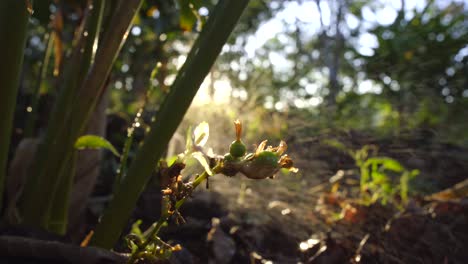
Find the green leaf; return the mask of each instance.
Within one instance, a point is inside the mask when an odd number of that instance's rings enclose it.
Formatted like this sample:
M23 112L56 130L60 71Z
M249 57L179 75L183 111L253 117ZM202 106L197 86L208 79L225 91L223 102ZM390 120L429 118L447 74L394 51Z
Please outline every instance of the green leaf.
M402 172L404 169L404 167L397 161L393 159L389 158L384 158L383 161L382 165L386 168L385 169L391 170L397 172Z
M397 161L393 159L385 157L375 157L373 158L369 158L366 162L366 164L371 164L373 163L380 164L382 165L384 169L389 170L396 172L402 172L404 169L404 167Z
M169 167L170 166L176 161L179 159L179 155L176 155L166 158L166 161Z
M106 149L110 151L115 155L119 157L121 157L119 153L111 143L105 139L101 137L93 135L86 135L79 137L75 143L74 147L79 150L84 149L98 149L102 148Z
M194 158L203 166L205 170L210 176L213 175L213 172L212 172L208 162L205 157L201 152L195 152L193 153L192 154L193 159Z
M96 229L90 245L109 249L114 246L132 213L142 190L147 183L154 170L154 165L161 157L169 141L175 132L192 102L200 86L212 67L244 9L248 4L249 0L224 0L218 2L210 15L208 20L199 36L195 42L184 64L181 68L157 114L158 118L151 124L151 129L146 136L145 140L139 149L122 183L122 187L115 193L113 198L103 215L102 219ZM120 1L119 9L124 4L132 2L128 1Z
M388 176L386 174L376 171L372 173L373 182L376 184L380 184L384 183L388 181Z
M348 150L348 148L342 143L337 140L333 139L325 139L327 140L323 140L322 143L331 147L333 147L344 152L347 152Z
M186 138L186 142L185 151L186 153L190 153L192 150L192 143L193 145L192 138L192 127L189 127L187 131Z
M194 130L193 135L194 140L194 144L201 147L205 145L208 139L209 135L209 126L207 122L201 122Z
M419 175L420 173L420 171L416 169L413 170L411 170L410 175L410 177L411 179Z
M142 219L141 221L140 219L136 221L132 224L131 229L131 233L135 234L136 235L141 238L144 238L142 231L141 232L140 226L142 223Z
M138 251L138 247L135 243L134 241L130 240L127 242L129 243L129 247L131 250L131 252L132 254Z

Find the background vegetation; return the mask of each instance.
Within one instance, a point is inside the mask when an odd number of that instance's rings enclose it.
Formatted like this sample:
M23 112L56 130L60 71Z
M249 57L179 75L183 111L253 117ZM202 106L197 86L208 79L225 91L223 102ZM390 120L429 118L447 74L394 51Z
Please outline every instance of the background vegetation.
M142 226L147 227L159 218L151 204L160 204L157 162L160 158L171 160L186 150L186 132L191 127L205 120L210 125L210 139L206 146L213 153L226 153L234 135L232 121L238 118L244 123L243 136L249 150L267 137L275 146L282 138L288 143L291 156L300 170L298 174L280 173L278 180L257 182L237 177L212 179L211 190L196 192L201 198L186 207L211 208L205 219L187 208L188 228L179 233L169 228L161 237L184 242L195 262L213 259L219 263L242 263L253 258L257 261L315 261L322 251L320 245L328 245L330 254L348 259L360 256L403 259L408 262L427 261L420 251L406 251L396 247L382 254L356 247L364 240L377 243L383 234L376 231L396 214L427 207L427 196L467 180L468 162L468 5L465 1L420 0L416 1L394 0L275 0L227 1L196 0L94 1L60 0L26 2L16 7L23 16L0 16L0 36L11 33L2 31L8 25L28 26L25 35L17 34L0 44L5 63L0 66L0 81L4 80L0 97L0 134L0 154L0 187L5 183L4 223L22 223L66 235L72 241L81 241L88 232L95 229L98 219L113 198L109 212L127 209L115 226L106 217L93 244L111 249L122 231L127 234L132 222L142 218ZM84 133L104 136L117 151L73 150L75 140ZM463 245L468 237L450 234L454 260L466 257L456 246ZM189 160L182 174L185 178L204 169ZM6 171L10 174L33 174L37 176L8 183ZM444 253L429 246L430 260L444 260ZM467 211L466 204L460 211L448 210L463 221ZM273 232L283 239L283 244L268 244ZM196 221L207 221L208 230L196 229ZM346 221L360 226L346 234ZM427 229L442 225L444 218L429 223ZM330 239L338 243L344 250L330 249ZM11 200L19 205L18 212L9 211ZM19 172L20 168L29 166L33 173ZM467 229L454 224L456 233ZM331 227L335 236L323 235ZM247 7L233 28L247 1ZM26 140L42 138L42 143ZM234 6L238 12L226 12ZM19 73L16 80L7 77Z

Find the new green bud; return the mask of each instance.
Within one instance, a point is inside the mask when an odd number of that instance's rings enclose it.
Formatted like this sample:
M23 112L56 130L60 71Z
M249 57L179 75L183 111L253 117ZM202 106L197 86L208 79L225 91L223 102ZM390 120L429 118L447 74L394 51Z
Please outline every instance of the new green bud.
M256 156L253 161L253 163L257 165L270 166L274 168L278 166L279 157L275 152L269 151L265 150L267 151L262 151L256 155Z
M246 147L242 141L240 140L236 140L231 143L229 153L234 157L239 158L245 155L246 151Z
M224 156L224 161L226 162L230 162L235 161L235 159L230 153L226 153Z

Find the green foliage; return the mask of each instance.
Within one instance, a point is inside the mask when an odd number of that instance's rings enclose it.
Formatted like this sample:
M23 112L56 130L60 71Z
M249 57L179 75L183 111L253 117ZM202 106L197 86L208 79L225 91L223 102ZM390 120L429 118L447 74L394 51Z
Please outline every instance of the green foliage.
M208 139L209 129L207 122L203 122L197 126L194 130L190 129L188 131L186 149L170 167L166 161L160 161L159 174L164 178L169 179L167 185L163 187L162 194L161 217L147 230L142 232L139 227L142 221L138 221L133 224L130 234L126 236L127 244L131 251L131 256L128 263L132 263L142 260L167 260L171 255L173 251L180 250L180 245L172 246L159 239L158 234L163 226L172 220L178 224L186 222L178 210L192 194L195 189L205 180L208 186L209 177L218 174L223 174L227 176L233 176L239 172L252 179L263 179L273 177L282 167L291 171L297 171L292 165L292 161L287 156L283 154L286 150L284 141L276 148L268 147L265 151L266 141L263 141L256 150L256 153L249 153L243 159L227 158L222 159L216 158L214 164L210 166L207 162L207 158L217 157L214 153L212 157L208 156L203 149L204 148L196 143L203 142L203 146ZM186 168L188 157L193 157L199 161L203 167L203 172L198 175L198 173L192 181L183 181L180 174L182 169ZM238 135L242 127L241 123L237 119L236 123L236 134Z
M106 248L112 248L132 211L142 190L148 181L156 163L160 158L169 141L177 128L205 77L216 59L247 4L247 0L238 1L226 0L218 3L191 50L184 64L180 70L168 94L160 108L156 120L152 124L150 130L129 169L127 175L123 180L121 185L103 216L102 221L97 227L91 244Z
M360 60L363 64L356 69L363 71L367 77L383 88L382 94L377 97L390 103L393 111L396 112L396 121L389 124L399 129L424 127L439 130L441 134L449 136L455 141L460 141L453 132L444 129L449 124L464 122L458 118L466 115L465 110L456 105L463 105L466 110L465 89L467 66L466 61L460 52L466 45L468 38L468 30L466 30L466 13L462 3L452 3L443 8L438 7L435 1L429 1L423 10L414 10L414 14L410 19L402 9L393 23L389 25L377 25L369 32L377 37L378 47L374 49L372 57L356 54L356 59Z
M178 160L184 162L190 163L191 158L195 159L204 169L210 176L214 174L213 173L209 165L209 162L205 156L203 152L202 148L208 140L209 136L209 126L207 122L203 122L196 126L193 132L190 126L187 132L186 143L186 148L184 153L178 155Z
M65 42L61 35L54 38L54 74L57 74L58 94L49 122L49 126L41 140L31 174L27 180L21 203L21 211L25 224L43 228L62 235L67 229L68 206L75 172L76 149L107 149L117 156L121 156L114 146L104 138L93 135L82 136L99 98L103 96L110 72L133 23L140 24L141 14L138 13L143 1L139 0L124 1L117 4L102 0L97 0L87 7L79 26L73 25L68 28L58 24L56 31L70 31L73 41ZM92 244L107 248L112 247L131 213L141 191L145 186L169 141L191 103L199 87L212 66L249 1L221 0L210 14L210 18L204 27L170 89L166 90L155 120L148 128L148 132L125 177L117 179L114 197L92 239ZM230 172L241 173L251 178L260 179L271 177L282 168L294 170L291 159L284 155L285 146L265 149L266 140L255 152L243 157L246 151L244 145L235 154L238 159L232 161L218 159L213 167L211 163L213 157L207 155L202 148L210 135L207 122L196 127L189 140L190 144L182 159L174 161L171 166L180 166L178 173L183 168L186 156L195 159L202 165L204 171L189 184L182 183L178 174L173 174L163 201L161 220L148 232L142 233L137 223L132 229L134 235L127 238L133 259L167 259L176 248L168 245L157 237L158 230L175 214L178 221L182 218L177 211L194 189L210 176L221 173L228 167ZM180 1L180 28L187 30L196 26L190 13L196 16L201 1ZM119 174L123 173L134 134L130 131L124 147ZM264 152L272 152L277 158L272 164L261 163L261 175L255 175ZM236 122L236 138L240 138L240 123ZM153 70L150 80L156 81L158 73ZM45 76L47 72L47 64L38 73ZM55 14L58 19L62 19L62 9ZM48 60L51 53L49 48L43 60ZM32 94L36 99L39 89L35 89ZM201 25L202 19L197 16L197 23ZM19 69L15 69L15 76L19 76ZM142 106L136 116L140 118ZM17 63L21 64L19 58L15 58ZM35 125L33 119L29 126ZM2 24L1 29L7 28Z
M151 261L164 260L169 259L173 251L181 250L179 245L173 246L170 245L158 238L153 238L151 243L145 243L145 236L142 232L140 228L141 222L143 221L139 220L132 224L131 233L126 236L126 243L129 248L131 253L131 257L127 263L134 263L134 261L142 259Z
M25 137L33 137L34 133L34 127L36 123L37 119L38 111L38 107L40 98L41 88L44 87L44 81L48 72L49 64L50 59L52 54L54 39L54 34L50 33L45 33L44 38L46 41L46 50L43 56L44 56L43 60L40 65L38 73L38 77L33 91L32 92L32 97L33 95L31 106L31 112L26 123L25 128Z
M26 31L29 14L25 1L20 1L9 0L0 2L0 48L3 54L0 66L0 159L0 207L3 203L3 191L6 178L8 157L15 105L20 78L21 69L23 61L23 53L26 40Z
M360 189L361 199L364 204L368 205L376 202L380 202L384 205L389 202L401 210L408 202L408 195L410 191L410 181L419 174L419 170L408 170L396 160L388 157L381 157L377 156L377 148L372 145L366 145L357 150L351 150L338 141L326 141L325 143L349 154L354 160L356 165L359 169L360 179Z
M110 69L114 58L120 47L115 41L121 41L133 15L132 10L125 10L128 18L120 20L120 25L115 27L115 32L108 34L100 44L109 47L104 50L102 46L96 56L95 44L99 37L105 4L105 0L98 0L90 15L85 21L85 25L76 37L69 63L62 69L60 83L61 89L50 118L46 134L42 137L33 167L36 175L30 175L27 180L21 206L25 223L49 229L49 221L67 223L61 219L51 219L51 216L62 216L67 214L63 210L67 211L69 204L60 204L68 201L69 192L60 192L66 189L74 176L75 172L66 167L71 163L75 151L74 144L77 139L82 133L102 91L105 78L109 73L106 69ZM56 59L64 54L57 53ZM60 226L60 230L67 229ZM54 206L55 202L60 205ZM90 67L94 63L95 67ZM78 96L79 100L75 100Z
M94 245L111 248L119 236L140 193L148 181L199 87L209 71L213 80L229 77L232 95L247 93L247 97L231 98L231 110L213 103L197 109L202 116L209 113L216 122L211 136L207 122L188 132L185 152L166 161L170 166L201 164L202 173L189 184L175 180L179 187L165 195L162 220L151 229L151 237L141 231L137 222L127 240L134 258L166 259L174 249L158 238L159 229L173 217L180 221L177 211L194 187L218 173L233 176L240 173L251 179L263 179L274 176L279 170L294 171L291 160L284 154L285 146L267 147L265 142L249 154L237 131L237 138L228 147L219 112L231 118L241 115L249 126L244 135L245 142L269 134L279 141L289 129L289 115L298 115L304 123L299 140L322 133L355 129L371 133L398 135L407 128L435 129L441 138L467 143L466 120L468 105L466 85L467 57L461 52L468 40L465 7L458 3L451 3L442 9L431 0L423 10L400 10L395 21L389 25L372 24L370 30L362 14L363 8L380 9L375 1L328 1L336 7L344 7L340 19L339 8L330 12L331 22L321 26L317 32L304 34L308 22L297 19L293 24L283 20L285 31L273 36L251 56L247 56L245 47L251 33L293 1L221 0L214 10L212 0L143 1L93 1L93 12L83 12L83 22L65 25L59 39L64 47L63 53L57 52L49 25L49 15L58 15L49 9L49 1L34 1L37 16L31 17L31 30L26 32L27 14L24 7L25 1L18 1L16 8L4 7L13 3L6 0L0 7L0 23L1 47L5 52L0 74L0 204L9 151L12 117L17 87L22 87L22 93L32 97L17 108L23 113L27 106L33 107L23 136L42 136L39 151L26 184L20 207L27 225L39 226L62 234L66 229L68 204L74 173L76 148L104 148L119 156L118 152L106 139L90 136L81 136L98 99L107 87L111 90L111 112L123 111L127 116L136 116L125 140L115 182L114 199L106 212L93 240ZM407 169L394 159L377 156L377 149L369 145L357 150L350 150L338 141L328 141L331 145L351 155L360 171L360 191L363 203L392 203L399 207L406 205L411 190L410 182L419 172ZM46 129L35 130L41 92L57 99ZM376 37L377 44L370 57L359 53L355 43L363 31ZM203 150L209 136L218 138L220 153L229 152L222 157ZM370 80L374 88L381 88L381 92L361 94L357 86L364 80ZM354 29L346 27L347 16L359 18L359 25ZM200 29L204 29L187 56L186 48ZM141 125L145 141L135 138L136 123ZM279 65L272 63L274 56L284 58L286 63ZM235 30L234 26L249 1L249 7ZM47 63L49 59L58 59L64 57L62 65ZM59 76L52 76L52 67L62 70ZM44 41L45 49L38 44L35 37ZM223 46L220 60L212 67ZM210 11L203 15L199 11L203 7ZM21 70L22 54L26 63ZM23 81L17 84L21 72ZM208 13L210 22L204 24ZM316 4L329 4L322 0ZM27 37L28 45L23 49Z
M111 143L104 138L98 136L92 135L87 135L79 137L75 143L74 147L79 150L84 149L102 149L100 148L106 149L112 152L115 156L120 157L119 153Z
M257 48L254 55L247 56L243 47L248 40L249 29L239 32L223 54L217 68L222 76L228 76L236 90L248 92L250 100L274 109L277 105L280 112L300 111L309 112L308 120L320 119L320 127L326 129L363 130L386 135L398 135L410 129L429 129L437 132L441 139L466 144L468 137L463 117L467 115L467 55L468 32L466 25L466 3L456 2L426 1L424 7L412 9L413 3L407 2L405 8L395 9L396 18L393 22L384 24L377 16L392 8L377 1L353 1L346 3L340 19L338 10L343 1L315 1L318 5L331 6L332 11L322 10L323 15L332 17L330 22L321 24L317 31L310 34L308 24L318 25L320 21L320 16L311 21L293 20L283 20L284 29L269 36L264 45ZM278 12L296 4L288 1L259 1L250 3L254 7L245 15L243 22L252 25L275 16ZM371 46L373 41L361 44L363 37L375 38L376 42L365 54L360 48ZM372 91L363 91L360 86L365 81ZM369 19L363 12L373 12L376 19ZM271 59L280 58L281 63L273 63ZM351 25L351 20L356 20L356 26ZM272 23L280 20L282 16L278 16Z
M135 260L143 259L153 261L161 260L165 260L169 259L173 251L181 250L179 245L173 246L170 245L158 238L153 238L151 243L145 243L146 239L145 234L141 231L140 226L142 222L141 220L137 220L136 222L132 224L131 230L130 234L126 236L125 240L130 250L132 256L128 262L131 263Z
M95 136L82 136L99 98L103 96L108 78L124 42L129 34L132 21L136 24L142 23L139 11L143 1L139 0L124 1L118 4L103 0L97 0L84 6L79 18L79 23L63 25L61 19L66 15L62 5L55 8L55 23L54 53L49 47L40 60L46 62L52 52L55 61L53 78L47 75L48 63L38 70L40 79L35 89L30 89L35 101L40 91L41 83L57 83L58 95L45 133L41 138L35 161L27 178L20 206L22 216L25 224L39 227L63 234L66 230L69 201L73 181L76 149L91 148L105 148L118 155L117 150L105 139ZM99 237L103 235L109 240L116 239L131 210L154 167L186 111L198 89L247 4L248 0L238 1L225 0L219 2L216 9L210 13L210 19L194 45L191 53L170 91L162 89L165 99L147 137L128 172L129 176L117 181L116 195L111 207L118 207L120 221L110 227L110 233L100 231L105 223L98 227L95 237L99 242ZM22 60L28 14L25 0L15 6L8 4L0 6L0 11L10 15L1 16L0 34L12 42L2 41L5 50L11 50L5 61L8 66L0 72L10 77L4 79L2 74L0 80L7 88L8 96L1 96L6 101L3 121L9 123L0 129L2 139L9 139L1 144L0 157L0 196L4 197L2 193L9 144L11 121ZM204 21L198 14L197 10L202 6L202 1L181 1L180 11L181 27L189 26L188 30L195 26L193 20L187 12L187 7L197 18L197 26L202 26ZM119 173L123 173L132 141L130 134L124 148ZM191 155L203 165L207 174L211 172L207 159L198 151L194 151ZM197 148L202 146L209 134L201 125L201 131L194 140ZM46 22L40 20L33 20L39 35L46 33ZM34 135L35 117L27 124L28 135ZM159 71L153 70L151 74L151 87L155 87ZM157 8L167 14L172 9L162 4ZM12 32L11 23L20 24L21 27ZM159 35L171 30L167 29L156 31ZM111 211L109 215L114 222L116 216ZM40 13L47 13L40 4ZM157 67L161 66L164 72L164 65L158 62ZM122 204L118 201L122 198L127 201ZM149 12L152 7L145 6ZM132 178L129 185L128 178ZM108 216L104 215L105 222ZM28 77L30 72L26 70Z
M386 157L368 157L369 147L365 146L362 149L355 151L354 157L356 164L359 168L361 173L360 190L361 188L361 197L365 203L373 203L379 200L384 206L387 202L391 202L399 208L407 204L408 200L409 185L409 181L420 173L416 170L408 171L396 160ZM396 194L399 194L401 201L396 198Z

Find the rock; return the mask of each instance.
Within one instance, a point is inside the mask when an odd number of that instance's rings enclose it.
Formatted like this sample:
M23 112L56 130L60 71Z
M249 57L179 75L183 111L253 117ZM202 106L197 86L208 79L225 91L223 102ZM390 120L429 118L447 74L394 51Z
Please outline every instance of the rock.
M194 260L194 258L191 252L185 248L184 247L179 251L173 252L169 260L171 264L191 264L195 263Z
M236 252L236 245L233 239L222 230L219 224L220 220L217 218L212 218L212 227L207 236L207 241L211 242L211 248L215 259L215 263L224 264L230 263L232 259Z

